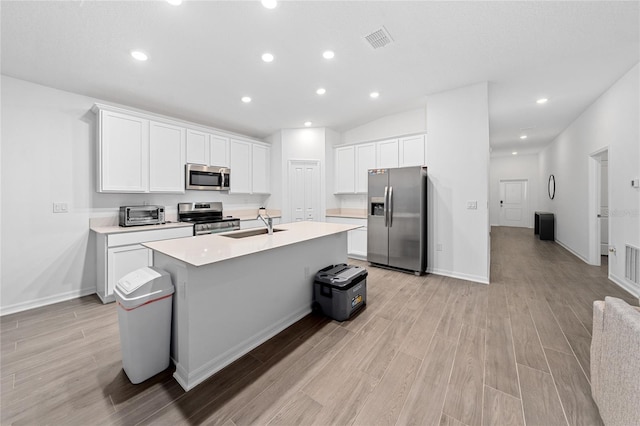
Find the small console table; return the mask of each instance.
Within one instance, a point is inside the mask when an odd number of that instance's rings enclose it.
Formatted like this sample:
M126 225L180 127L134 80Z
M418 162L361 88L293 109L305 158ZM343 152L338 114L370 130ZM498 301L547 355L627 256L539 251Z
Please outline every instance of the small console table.
M539 235L540 240L548 240L553 241L555 240L554 235L555 226L554 219L554 214L547 212L540 212L536 211L534 214L534 235Z

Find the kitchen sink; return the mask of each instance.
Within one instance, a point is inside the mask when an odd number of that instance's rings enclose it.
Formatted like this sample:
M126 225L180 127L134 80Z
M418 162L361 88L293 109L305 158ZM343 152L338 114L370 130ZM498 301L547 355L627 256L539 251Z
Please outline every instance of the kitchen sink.
M257 229L252 229L240 232L229 234L225 234L220 236L238 239L260 235L264 235L268 234L268 230L265 228L261 228ZM285 229L275 229L274 227L273 231L274 233L282 231L285 231Z

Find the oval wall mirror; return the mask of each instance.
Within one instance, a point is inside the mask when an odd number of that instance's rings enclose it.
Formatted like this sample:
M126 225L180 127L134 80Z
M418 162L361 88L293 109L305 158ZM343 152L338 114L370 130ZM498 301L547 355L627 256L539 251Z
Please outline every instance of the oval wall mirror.
M549 177L548 186L548 191L549 197L550 199L554 199L555 195L555 178L553 174L552 173Z

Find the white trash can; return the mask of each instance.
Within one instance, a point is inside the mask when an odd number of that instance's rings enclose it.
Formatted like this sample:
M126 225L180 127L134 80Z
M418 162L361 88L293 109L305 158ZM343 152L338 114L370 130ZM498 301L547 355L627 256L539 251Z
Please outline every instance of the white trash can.
M123 368L130 381L134 384L140 383L169 367L172 311L172 301L174 290L169 274L165 271L152 267L144 267L130 273L121 278L115 287L120 335Z

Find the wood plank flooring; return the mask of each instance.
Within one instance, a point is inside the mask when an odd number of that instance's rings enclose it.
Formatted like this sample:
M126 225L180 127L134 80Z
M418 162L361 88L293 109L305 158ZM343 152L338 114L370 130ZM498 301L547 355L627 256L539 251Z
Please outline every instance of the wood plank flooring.
M408 425L600 425L601 419L589 391L589 361L592 302L611 294L637 306L637 300L607 280L606 267L590 267L554 243L537 239L529 228L492 228L491 282L490 286L434 275L420 277L368 266L368 307L352 320L341 323L309 315L186 394L172 377L172 368L139 385L131 385L122 370L116 305L103 305L93 295L0 318L0 424L105 425L138 425L199 424L233 426L252 425Z

